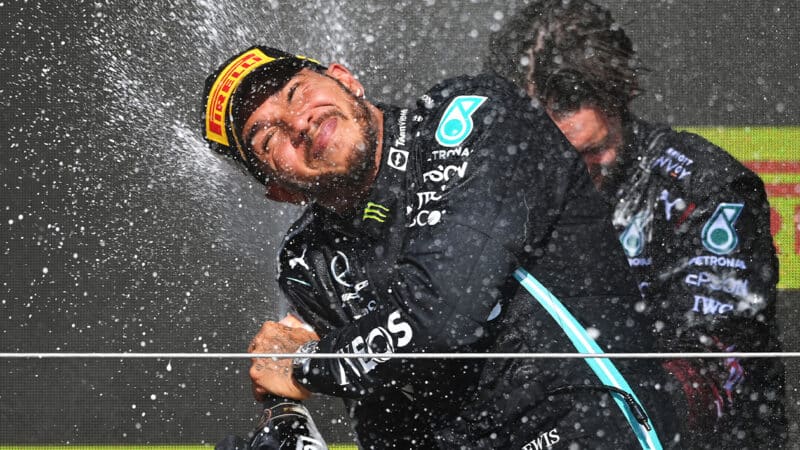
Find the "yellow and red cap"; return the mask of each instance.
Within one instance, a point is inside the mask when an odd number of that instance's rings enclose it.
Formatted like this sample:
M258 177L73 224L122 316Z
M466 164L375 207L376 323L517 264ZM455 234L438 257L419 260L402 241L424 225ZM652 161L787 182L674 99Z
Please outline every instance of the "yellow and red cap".
M263 183L265 179L256 166L249 151L241 140L241 127L253 111L270 96L279 90L295 75L304 68L322 71L326 68L315 60L268 47L254 46L230 58L206 79L204 95L204 137L216 151L228 155L245 163L249 170Z

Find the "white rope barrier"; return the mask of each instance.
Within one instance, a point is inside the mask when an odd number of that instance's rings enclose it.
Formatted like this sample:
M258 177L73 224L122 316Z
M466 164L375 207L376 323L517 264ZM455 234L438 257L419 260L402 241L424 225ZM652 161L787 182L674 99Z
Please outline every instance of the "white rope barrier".
M358 354L324 353L306 354L302 356L314 359L348 359L371 358L412 359L577 359L598 358L621 359L677 359L754 358L800 358L800 352L678 352L674 353L604 353L590 354L568 353L376 353ZM297 357L296 353L136 353L132 352L112 353L86 353L64 352L39 353L33 352L21 352L9 353L0 353L0 359L62 359L66 358L127 359L237 359L264 358L285 359Z

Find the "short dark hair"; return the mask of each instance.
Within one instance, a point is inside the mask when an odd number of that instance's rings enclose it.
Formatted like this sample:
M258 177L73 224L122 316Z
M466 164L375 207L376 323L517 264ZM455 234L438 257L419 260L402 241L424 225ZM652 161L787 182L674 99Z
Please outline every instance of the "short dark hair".
M585 0L536 0L515 14L503 28L491 36L485 68L513 81L530 92L553 113L574 111L584 104L592 104L613 115L621 116L627 113L629 103L640 93L637 76L642 69L631 42L621 27L604 7Z

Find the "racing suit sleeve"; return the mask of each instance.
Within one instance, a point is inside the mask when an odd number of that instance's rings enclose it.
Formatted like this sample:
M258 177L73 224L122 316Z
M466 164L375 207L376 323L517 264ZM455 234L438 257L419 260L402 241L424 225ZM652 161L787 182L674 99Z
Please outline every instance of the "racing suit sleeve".
M512 277L520 252L534 252L547 236L548 225L554 221L569 190L571 176L585 176L585 167L544 113L529 106L522 98L509 100L489 89L478 97L482 103L470 118L474 128L459 145L470 155L447 160L425 160L425 155L438 146L434 139L434 130L442 127L447 113L442 106L430 115L431 126L422 127L415 145L422 145L416 164L416 186L412 194L425 193L425 201L415 202L406 215L402 253L396 260L388 280L370 280L370 284L386 287L377 294L381 307L325 333L317 347L317 353L370 354L366 358L326 360L311 358L294 371L295 378L310 390L331 395L358 397L379 386L404 384L414 374L404 371L404 361L380 357L382 353L451 352L467 349L487 334L486 325L510 289L517 289ZM379 276L366 267L369 277Z
M687 324L665 335L666 340L676 340L679 348L700 350L708 348L714 351L768 351L771 347L770 336L774 335L775 297L778 264L769 229L769 206L762 182L753 173L746 173L727 185L718 187L708 195L690 202L686 208L691 211L684 223L675 223L676 231L663 233L666 238L665 247L677 263L673 267L658 275L657 287L650 292L659 292L663 305L680 313L682 317L676 317L676 322ZM671 252L683 253L674 257Z
M681 216L673 219L674 230L663 230L664 248L681 253L676 256L666 253L677 262L658 276L658 280L649 291L667 311L675 311L674 324L666 324L662 331L662 348L673 351L779 351L775 317L775 286L777 282L777 261L769 229L769 206L761 179L738 166L729 171L702 173L705 177L697 180L697 186L713 186L701 195L690 195ZM689 403L689 421L698 426L721 417L733 398L739 384L748 376L756 384L773 385L769 368L756 361L741 361L737 358L728 358L723 361L709 360L667 360L664 366L681 381ZM656 214L666 214L666 209L657 209Z

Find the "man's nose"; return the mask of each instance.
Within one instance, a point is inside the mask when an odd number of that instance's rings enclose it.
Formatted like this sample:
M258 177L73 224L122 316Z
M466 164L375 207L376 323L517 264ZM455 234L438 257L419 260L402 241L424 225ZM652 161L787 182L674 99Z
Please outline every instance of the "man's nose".
M295 105L290 105L285 111L283 119L292 129L298 132L307 132L311 126L312 116L312 109L303 104L297 104Z
M286 122L290 125L291 130L292 140L295 145L298 145L307 139L311 123L310 113L302 110L295 111L290 111Z

